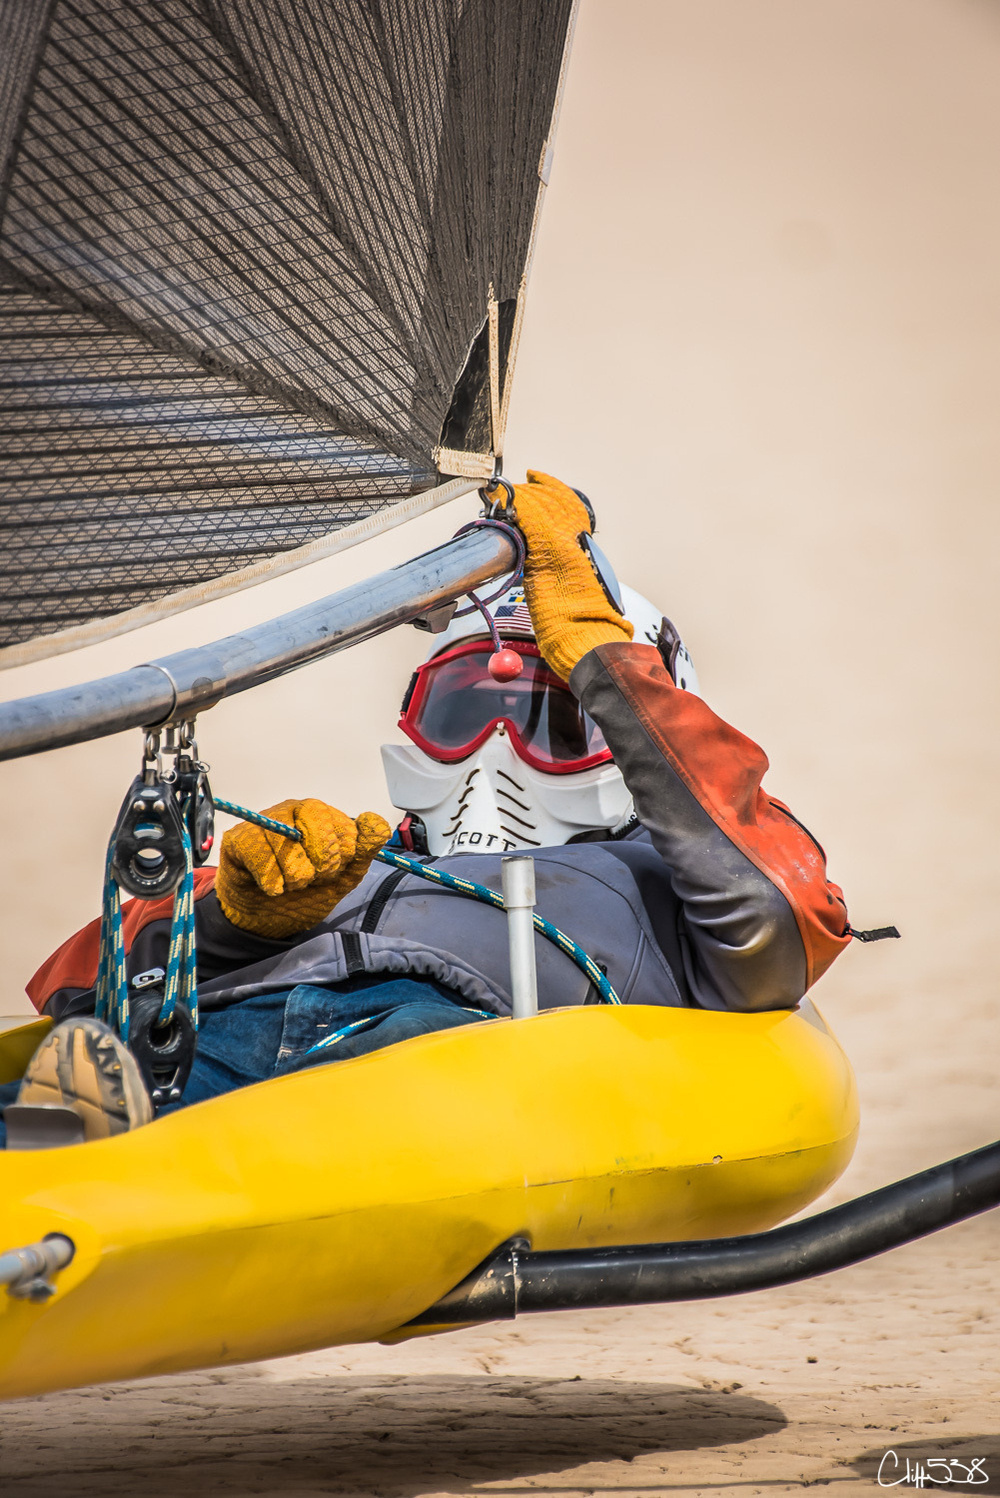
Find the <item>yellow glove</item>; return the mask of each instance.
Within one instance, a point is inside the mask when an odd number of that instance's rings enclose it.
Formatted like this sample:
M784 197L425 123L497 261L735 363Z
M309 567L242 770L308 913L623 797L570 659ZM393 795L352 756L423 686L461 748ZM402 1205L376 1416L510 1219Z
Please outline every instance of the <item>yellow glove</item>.
M319 923L364 877L376 852L390 838L389 824L378 814L367 812L354 819L316 799L289 799L267 810L267 816L295 827L303 835L300 843L246 822L224 833L215 890L224 914L231 923L253 934L272 939L286 939Z
M535 636L543 658L553 671L567 681L576 663L596 645L633 639L633 626L613 608L578 541L581 532L591 533L591 523L585 507L571 488L545 474L529 471L526 484L514 486L515 515L528 547L524 571L526 596Z

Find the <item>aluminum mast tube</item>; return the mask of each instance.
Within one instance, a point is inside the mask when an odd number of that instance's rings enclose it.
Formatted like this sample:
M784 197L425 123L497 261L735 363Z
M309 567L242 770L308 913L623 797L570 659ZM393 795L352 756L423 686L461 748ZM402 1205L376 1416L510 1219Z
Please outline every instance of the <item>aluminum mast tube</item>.
M514 546L501 530L485 527L469 531L412 560L299 609L203 647L185 650L101 679L0 704L0 761L194 715L213 706L224 696L242 692L406 622L514 569L517 562Z

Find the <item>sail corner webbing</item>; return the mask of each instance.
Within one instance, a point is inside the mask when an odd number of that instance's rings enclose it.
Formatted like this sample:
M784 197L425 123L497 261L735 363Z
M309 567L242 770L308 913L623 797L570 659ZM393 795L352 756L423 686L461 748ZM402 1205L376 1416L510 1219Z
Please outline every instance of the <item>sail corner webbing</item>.
M569 0L200 0L0 0L0 212L0 531L0 665L11 649L44 655L116 618L121 625L267 567L333 541L373 533L447 476L488 478L501 456L530 255L572 13Z

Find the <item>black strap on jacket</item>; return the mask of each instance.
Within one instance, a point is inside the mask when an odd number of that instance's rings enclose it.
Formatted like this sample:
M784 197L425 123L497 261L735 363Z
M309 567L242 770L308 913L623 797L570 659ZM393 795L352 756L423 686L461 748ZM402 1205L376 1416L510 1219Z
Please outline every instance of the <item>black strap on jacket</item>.
M406 875L406 871L401 869L392 869L380 883L368 904L360 929L362 933L371 934L376 931L387 902L399 884Z

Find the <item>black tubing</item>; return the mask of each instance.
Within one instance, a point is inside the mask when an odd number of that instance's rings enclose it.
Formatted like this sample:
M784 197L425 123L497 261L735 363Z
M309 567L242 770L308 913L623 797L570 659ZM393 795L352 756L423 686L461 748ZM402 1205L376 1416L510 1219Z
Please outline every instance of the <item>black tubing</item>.
M1000 1145L999 1141L800 1222L755 1235L662 1244L533 1253L518 1239L506 1244L437 1303L408 1325L447 1325L510 1318L524 1312L623 1306L718 1297L788 1284L850 1265L1000 1205Z

